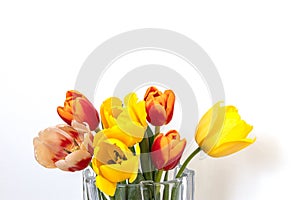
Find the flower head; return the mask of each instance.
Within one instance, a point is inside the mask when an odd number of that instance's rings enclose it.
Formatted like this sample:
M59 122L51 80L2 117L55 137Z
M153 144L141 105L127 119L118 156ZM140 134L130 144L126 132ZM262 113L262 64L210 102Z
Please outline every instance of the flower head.
M138 161L138 157L133 154L123 142L117 139L111 138L107 138L103 133L99 132L96 135L93 143L94 147L94 157L92 160L93 169L97 175L96 180L96 186L107 195L113 196L115 192L117 183L129 179L130 184L136 179L139 162Z
M75 120L80 123L87 122L91 130L95 130L98 127L99 123L99 115L97 111L89 100L82 94L77 91L71 90L66 92L66 99L64 103L64 107L59 106L57 107L57 111L59 115L67 124L71 125L72 120Z
M58 125L54 127L50 127L40 132L38 137L34 138L33 143L34 145L35 157L38 163L45 167L50 168L58 168L65 171L76 171L81 170L88 166L91 160L93 153L92 140L93 142L93 136L89 129L87 125L84 125L74 121L72 123L73 127L68 125Z
M156 136L153 142L151 153L152 160L156 168L160 170L162 169L167 170L173 169L179 162L183 152L186 145L186 139L184 139L180 140L180 136L178 132L176 130L172 130L168 132L165 136L161 133Z
M148 88L144 96L144 100L146 101L146 105L147 117L148 122L155 126L160 126L168 124L171 121L173 114L175 99L175 95L173 91L171 90L167 90L163 93L153 86Z
M143 101L139 101L135 93L130 93L125 97L124 102L124 108L122 105L122 101L116 97L112 97L105 100L102 104L100 108L100 112L103 129L102 132L109 138L114 138L119 140L126 144L129 148L130 147L141 141L143 139L145 131L147 127L146 119L145 102Z
M237 109L233 106L221 106L221 101L212 107L202 118L199 123L195 135L195 139L201 149L209 155L213 157L220 157L228 155L236 152L244 148L253 143L256 139L246 138L253 128L253 127L242 120L239 114Z

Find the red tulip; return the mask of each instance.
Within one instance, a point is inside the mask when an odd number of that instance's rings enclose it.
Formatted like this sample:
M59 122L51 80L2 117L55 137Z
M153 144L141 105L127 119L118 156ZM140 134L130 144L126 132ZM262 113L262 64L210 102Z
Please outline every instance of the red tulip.
M148 88L144 96L144 99L146 103L146 107L147 117L148 122L155 126L161 126L165 124L167 124L171 121L173 114L175 99L175 95L173 91L171 90L167 90L163 93L153 86Z
M99 120L99 115L97 111L89 100L82 94L77 91L71 90L66 92L66 99L64 103L64 107L59 106L57 107L57 111L59 115L67 124L71 125L72 120L75 120L80 123L87 122L91 130L95 130L98 126L100 121Z
M168 170L173 169L179 162L183 152L186 145L186 139L184 139L180 140L180 136L178 132L175 130L170 130L165 136L161 133L157 135L153 142L151 153L152 160L157 169L162 170L160 169Z
M38 137L34 138L33 143L34 145L35 157L38 163L47 168L58 168L65 171L76 171L81 170L87 167L91 160L93 153L92 140L93 142L93 136L88 127L82 124L75 122L72 122L73 127L66 125L57 125L57 126L48 128L40 132Z

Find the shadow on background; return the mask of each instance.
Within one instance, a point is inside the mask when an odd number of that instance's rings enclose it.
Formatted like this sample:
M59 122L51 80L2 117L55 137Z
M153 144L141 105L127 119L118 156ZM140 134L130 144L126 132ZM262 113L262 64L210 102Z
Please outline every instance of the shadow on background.
M189 167L196 171L195 184L195 199L200 200L249 200L255 199L255 191L260 190L260 182L264 175L276 172L281 166L283 157L280 153L279 142L269 135L265 134L257 134L259 136L253 145L233 155L222 158L211 158L209 157L203 158L203 156L193 161L192 162Z

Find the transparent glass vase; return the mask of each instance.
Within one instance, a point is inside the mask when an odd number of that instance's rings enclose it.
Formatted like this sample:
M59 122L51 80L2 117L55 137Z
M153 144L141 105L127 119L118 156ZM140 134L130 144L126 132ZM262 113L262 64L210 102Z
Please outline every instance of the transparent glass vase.
M99 191L95 184L95 174L91 168L86 168L83 172L83 194L84 200L194 200L194 171L192 170L186 169L180 178L175 178L175 177L179 168L179 166L168 172L168 181L163 181L158 183L151 181L142 181L137 184L118 184L117 187L116 192L114 197L110 197Z

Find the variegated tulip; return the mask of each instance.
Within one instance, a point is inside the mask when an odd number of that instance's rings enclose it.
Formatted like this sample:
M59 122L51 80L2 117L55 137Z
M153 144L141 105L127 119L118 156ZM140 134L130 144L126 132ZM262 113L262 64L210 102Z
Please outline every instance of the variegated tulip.
M167 90L163 93L157 89L158 88L152 86L148 88L144 96L144 99L146 103L147 118L148 122L155 126L160 126L168 124L171 121L173 114L175 99L175 95L173 91L171 90Z
M124 143L129 147L130 147L141 141L143 139L145 131L147 127L145 105L145 101L139 101L135 93L130 93L125 97L124 102L124 107L122 106L122 102L119 98L113 97L106 99L102 104L100 108L100 112L102 125L104 129L102 132L109 138L115 138L122 141Z
M180 140L180 136L178 132L175 130L170 130L165 136L161 133L159 133L155 138L152 145L151 154L152 160L156 168L160 170L162 169L165 170L169 170L174 168L179 162L183 152L186 145L186 139L184 139Z
M76 121L81 123L86 122L89 126L91 130L95 130L98 127L99 123L99 115L97 111L92 104L84 95L79 92L74 90L71 90L66 92L66 98L64 103L64 107L59 106L57 107L57 111L59 115L67 124L71 125L72 120L76 120Z
M110 196L112 196L115 194L116 188L117 183L128 179L130 184L136 179L137 175L138 167L139 163L138 161L138 157L133 154L129 149L126 144L117 139L111 138L107 138L103 133L99 132L95 136L94 143L93 141L94 149L94 157L92 160L92 165L94 170L96 174L96 185L101 191Z
M35 157L38 163L47 168L58 168L65 171L76 171L81 170L88 166L91 160L93 153L92 140L93 142L93 134L91 133L87 124L83 124L73 121L72 126L66 125L57 125L57 126L48 128L40 132L38 137L34 138L33 143L34 145Z
M255 139L247 138L253 127L242 120L239 114L237 109L233 106L222 106L220 101L212 107L202 118L199 123L195 135L195 139L201 149L209 155L213 157L220 157L228 155L236 152L254 143Z

